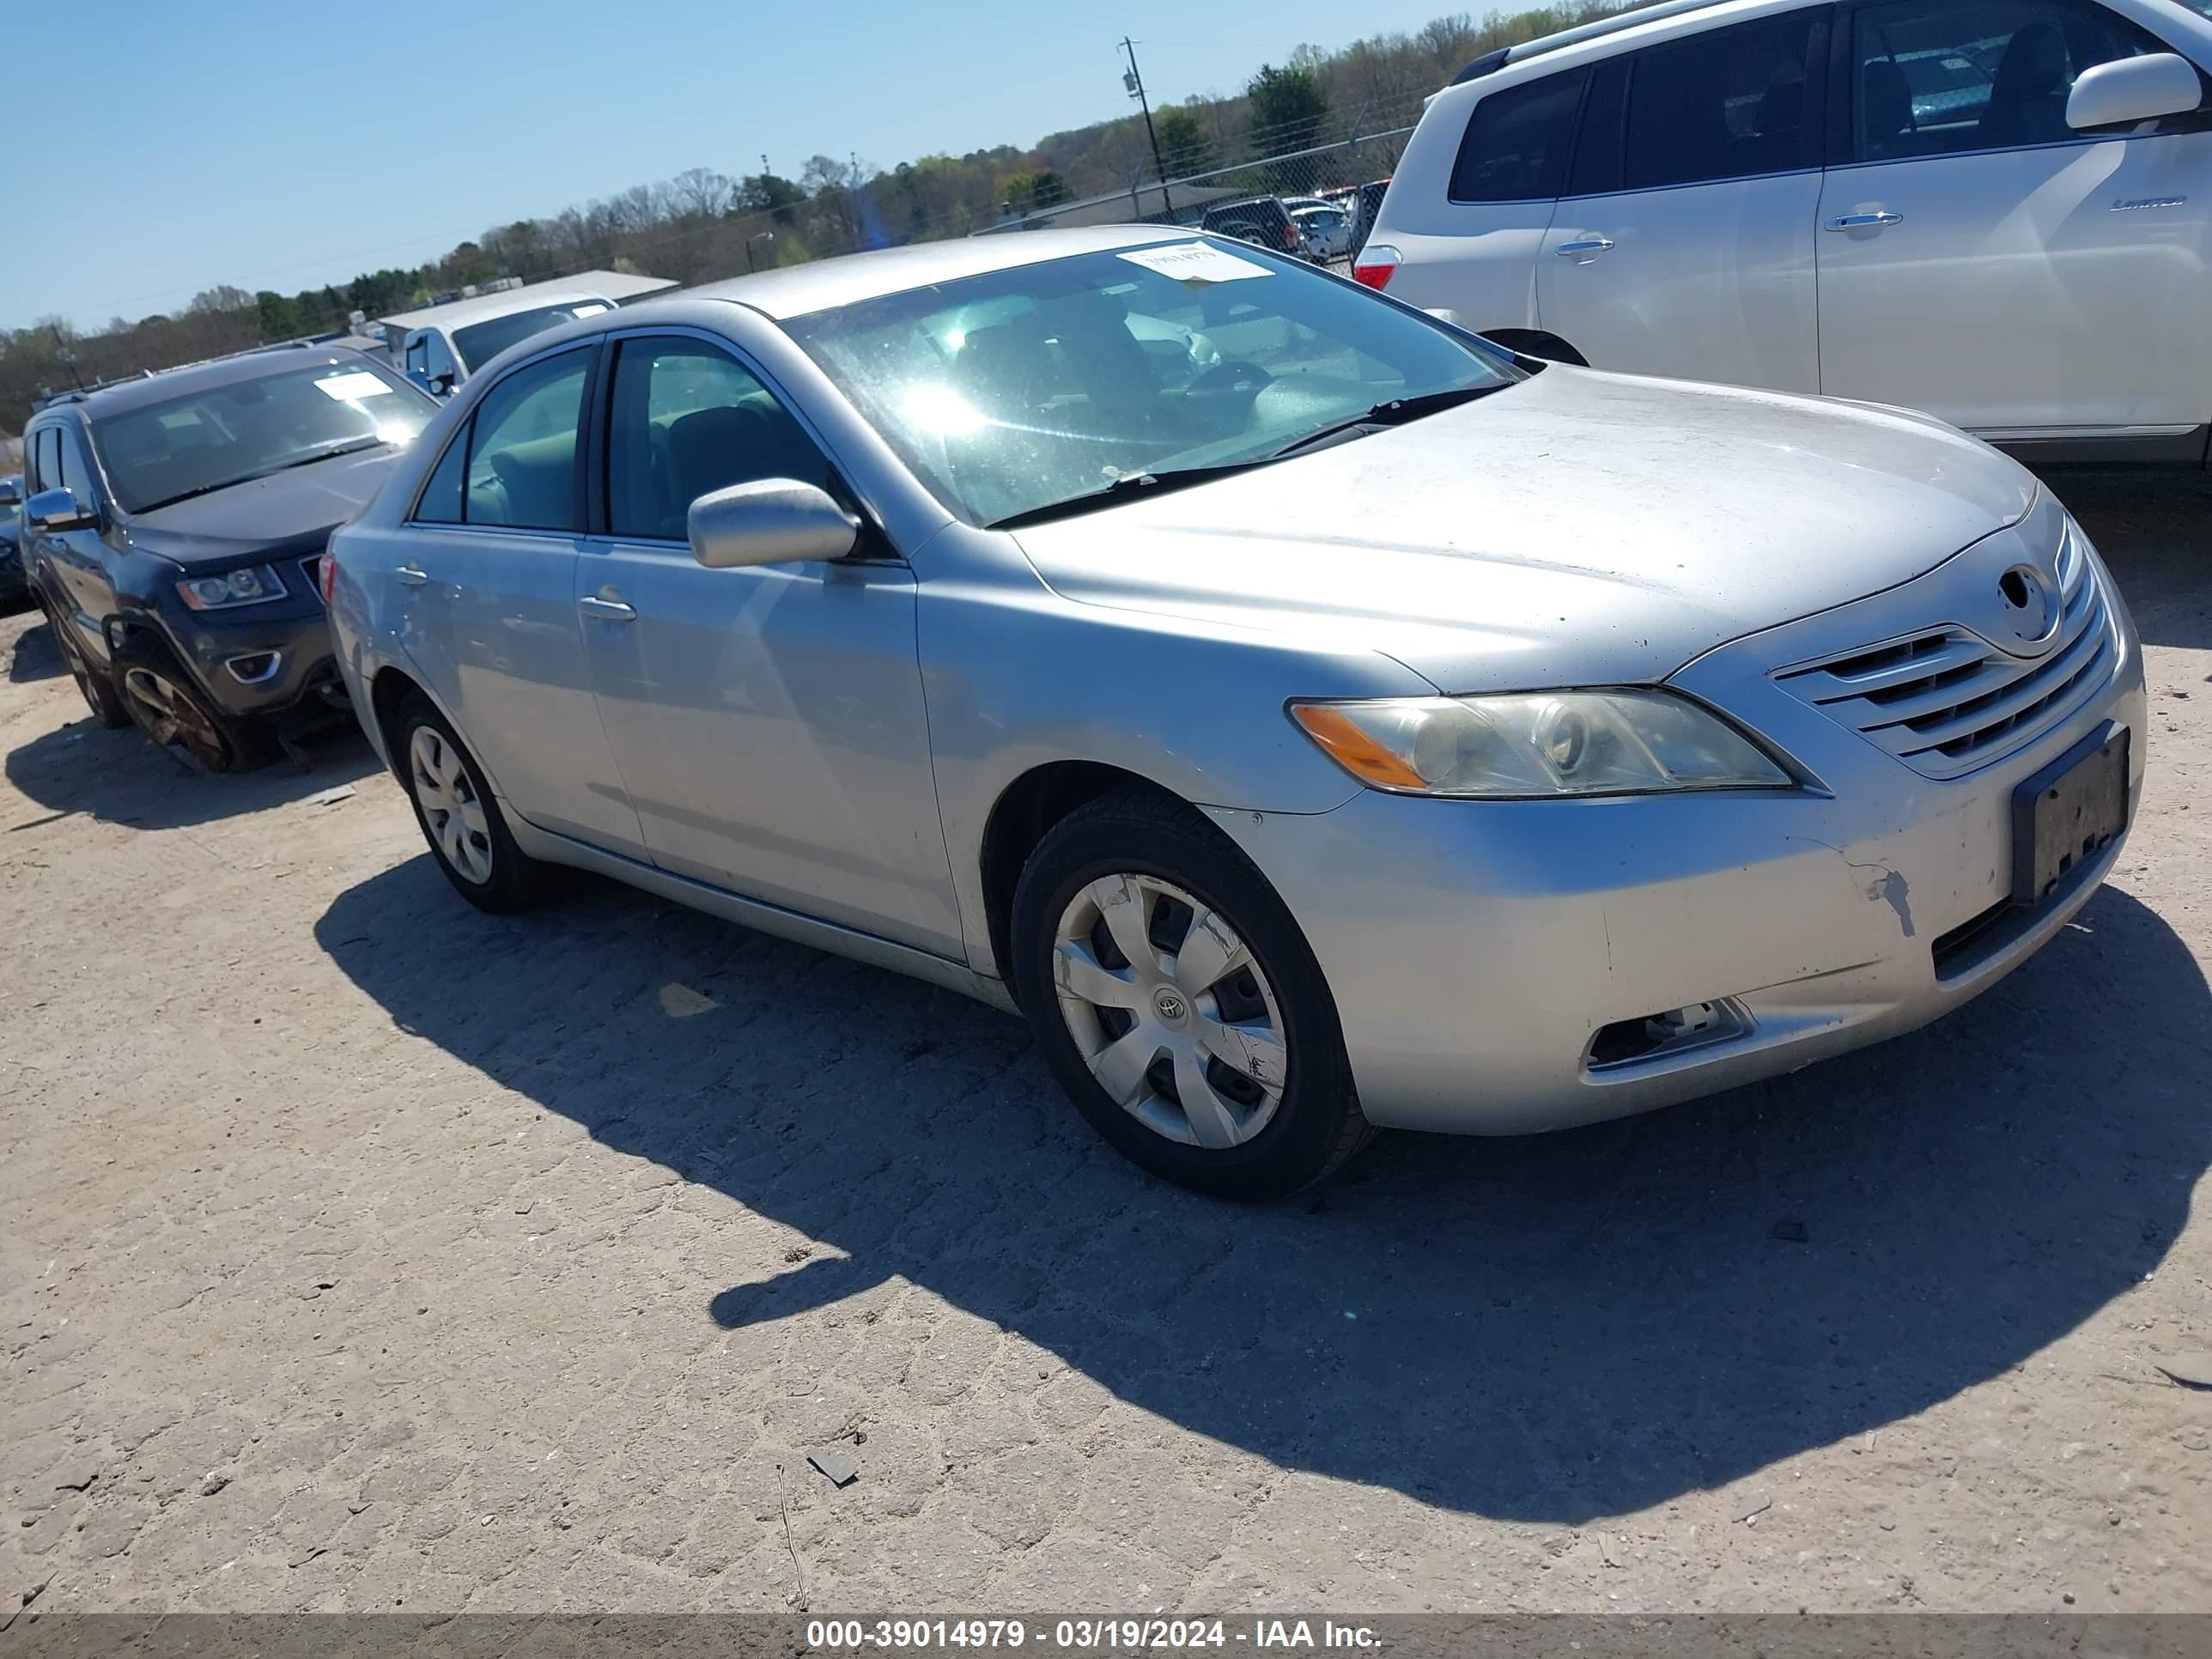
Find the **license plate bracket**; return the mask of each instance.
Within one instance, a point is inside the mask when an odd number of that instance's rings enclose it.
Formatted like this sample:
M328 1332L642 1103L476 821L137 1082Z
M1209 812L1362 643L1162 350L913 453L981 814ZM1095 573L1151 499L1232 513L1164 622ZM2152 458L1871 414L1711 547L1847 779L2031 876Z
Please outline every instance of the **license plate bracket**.
M2107 725L2016 787L2013 799L2013 902L2028 908L2043 902L2073 871L2125 831L2129 805L2130 733L2125 727Z

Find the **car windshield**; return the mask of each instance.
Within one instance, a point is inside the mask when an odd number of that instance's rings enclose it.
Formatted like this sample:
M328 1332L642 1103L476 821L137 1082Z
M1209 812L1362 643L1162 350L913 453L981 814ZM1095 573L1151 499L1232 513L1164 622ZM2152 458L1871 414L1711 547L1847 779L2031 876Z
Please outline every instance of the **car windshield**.
M784 325L948 507L971 522L986 525L1107 492L1119 482L1193 469L1256 464L1391 402L1493 389L1522 377L1506 356L1313 267L1241 246L1194 240L1086 254L999 271L799 317Z
M472 374L516 342L566 322L603 313L612 308L609 302L596 299L577 299L510 313L452 330L452 343L465 365Z
M436 411L437 404L415 388L359 359L350 362L325 362L193 392L169 400L94 419L93 440L118 502L127 511L140 512L267 475L282 468L380 443L405 443L414 437Z

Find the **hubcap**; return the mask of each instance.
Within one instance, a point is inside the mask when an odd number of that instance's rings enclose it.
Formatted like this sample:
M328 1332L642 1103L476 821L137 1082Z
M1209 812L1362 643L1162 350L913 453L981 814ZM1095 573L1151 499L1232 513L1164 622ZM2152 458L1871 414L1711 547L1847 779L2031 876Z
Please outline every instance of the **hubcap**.
M139 665L126 670L122 682L140 724L157 744L179 745L207 764L218 764L228 753L228 743L195 699L157 671Z
M413 790L434 842L453 869L475 884L487 884L492 875L492 851L486 815L458 750L432 726L417 726L410 743L410 772Z
M1216 1150L1238 1146L1261 1132L1279 1105L1288 1075L1287 1042L1273 992L1245 943L1226 918L1176 885L1150 874L1103 876L1079 890L1061 915L1055 939L1054 973L1061 1015L1094 1077L1116 1104L1171 1141Z

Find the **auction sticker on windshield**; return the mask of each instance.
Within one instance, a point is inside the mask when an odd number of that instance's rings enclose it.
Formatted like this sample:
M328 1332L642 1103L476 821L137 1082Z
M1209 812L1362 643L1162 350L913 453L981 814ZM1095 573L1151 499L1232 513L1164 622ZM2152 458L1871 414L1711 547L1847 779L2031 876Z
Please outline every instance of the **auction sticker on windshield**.
M1182 282L1195 283L1208 283L1272 276L1272 272L1266 267L1205 241L1123 251L1118 257Z
M343 373L314 381L315 386L328 397L339 401L358 401L363 398L381 395L389 390L387 384L374 373L362 370Z

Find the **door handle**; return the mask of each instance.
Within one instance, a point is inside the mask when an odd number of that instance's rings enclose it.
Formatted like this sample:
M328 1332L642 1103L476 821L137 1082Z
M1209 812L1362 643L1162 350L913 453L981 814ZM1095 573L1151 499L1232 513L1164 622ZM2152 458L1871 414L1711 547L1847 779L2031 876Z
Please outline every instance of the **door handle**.
M1601 235L1565 241L1559 245L1554 251L1559 257L1571 257L1603 252L1615 246L1613 240Z
M404 584L412 586L421 586L426 585L429 579L426 572L411 562L398 567L395 572L398 580Z
M635 619L636 613L635 607L623 602L602 599L596 596L586 596L578 600L579 607L588 614L611 621L626 621Z
M1847 232L1854 229L1882 228L1902 222L1904 216L1898 212L1884 210L1844 215L1831 219L1825 223L1824 229L1832 232Z

